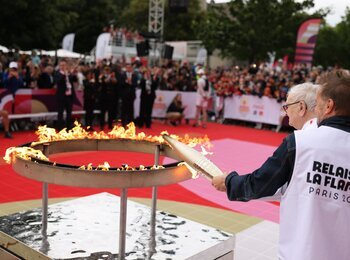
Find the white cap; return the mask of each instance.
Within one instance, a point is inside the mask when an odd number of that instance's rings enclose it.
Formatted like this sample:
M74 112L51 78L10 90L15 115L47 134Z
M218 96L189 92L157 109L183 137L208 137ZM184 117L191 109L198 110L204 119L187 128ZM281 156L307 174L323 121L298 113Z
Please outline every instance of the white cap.
M9 68L11 69L15 68L13 69L18 69L18 65L17 62L13 61L11 63L10 61Z
M204 74L204 70L203 69L199 69L197 72L198 75L203 74Z

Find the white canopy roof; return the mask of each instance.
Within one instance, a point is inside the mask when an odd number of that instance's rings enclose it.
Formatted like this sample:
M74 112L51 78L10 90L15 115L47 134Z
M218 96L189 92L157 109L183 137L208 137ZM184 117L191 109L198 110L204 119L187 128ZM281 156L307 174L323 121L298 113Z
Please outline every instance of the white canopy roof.
M82 54L62 49L58 49L57 51L57 55L58 57L75 58L79 58L83 56ZM45 55L51 56L55 56L55 50L50 50L52 51L42 51L42 54Z
M7 47L0 45L0 50L5 53L7 53L9 50Z

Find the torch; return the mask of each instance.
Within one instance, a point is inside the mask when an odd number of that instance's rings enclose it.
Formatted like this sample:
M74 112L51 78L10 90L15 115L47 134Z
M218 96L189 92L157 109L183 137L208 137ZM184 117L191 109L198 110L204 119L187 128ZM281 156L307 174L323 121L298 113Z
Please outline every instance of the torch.
M199 152L185 144L178 141L174 139L168 135L164 134L163 137L166 142L178 153L179 157L187 163L190 167L203 174L208 178L211 179L216 176L217 176L223 175L223 172L212 162Z

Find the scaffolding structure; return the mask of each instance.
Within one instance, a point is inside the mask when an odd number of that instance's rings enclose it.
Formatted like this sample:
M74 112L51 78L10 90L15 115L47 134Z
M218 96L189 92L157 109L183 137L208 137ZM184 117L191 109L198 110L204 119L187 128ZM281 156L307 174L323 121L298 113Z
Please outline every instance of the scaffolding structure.
M164 25L164 0L149 0L149 14L148 31L155 34L160 36L160 41L164 40L163 39Z

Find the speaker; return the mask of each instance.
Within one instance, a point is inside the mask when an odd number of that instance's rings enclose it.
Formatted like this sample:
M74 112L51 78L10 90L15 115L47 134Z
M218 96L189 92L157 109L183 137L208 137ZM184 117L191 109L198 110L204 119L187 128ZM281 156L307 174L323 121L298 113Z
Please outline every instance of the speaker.
M164 51L163 58L171 60L173 55L174 47L169 45L165 45Z
M137 43L136 46L137 56L139 57L148 56L149 54L149 43L146 41L142 41L144 42Z
M187 12L188 6L188 4L189 0L169 0L169 8L170 12L175 13L182 13Z

